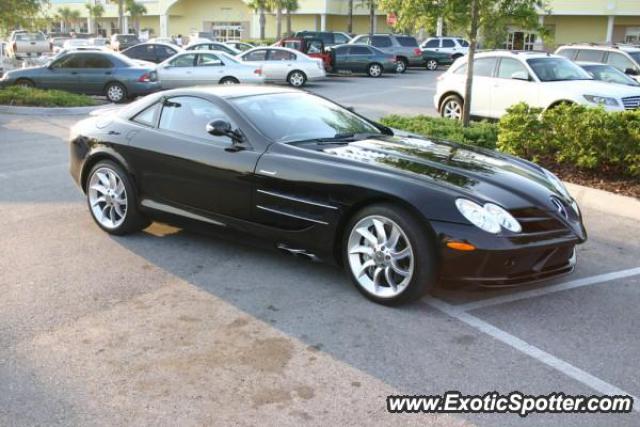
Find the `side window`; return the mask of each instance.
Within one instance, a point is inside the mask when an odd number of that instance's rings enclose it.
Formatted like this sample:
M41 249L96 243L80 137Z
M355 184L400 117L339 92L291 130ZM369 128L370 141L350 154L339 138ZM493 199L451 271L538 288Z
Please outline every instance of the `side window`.
M185 136L197 138L203 140L220 142L226 144L230 144L229 138L212 136L206 130L206 126L212 121L220 119L231 122L225 113L218 107L209 101L199 98L187 96L180 96L178 97L169 98L167 103L163 106L159 124L159 129L179 133ZM232 122L232 127L236 127Z
M508 58L502 58L498 70L498 78L511 79L517 76L521 79L525 79L529 77L529 74L525 66L518 61L514 59Z
M614 52L610 52L607 59L607 64L611 65L616 68L624 72L630 68L635 68L634 64L626 57L622 54Z
M389 37L379 36L375 36L371 37L371 45L372 45L379 48L385 48L390 47L392 46L392 42L390 38Z
M349 39L343 34L339 33L335 33L334 36L334 40L336 44L343 44L348 43Z
M491 77L497 61L497 58L493 57L494 58L479 58L474 61L474 76L478 76Z
M81 56L77 54L75 55L70 55L61 59L59 62L54 63L53 67L56 68L66 69L67 68L82 68L84 62Z
M442 42L442 47L445 48L451 48L455 47L455 44L453 40L449 39L443 39Z
M559 55L571 60L575 57L577 50L578 49L563 49L556 53Z
M157 117L160 111L160 103L155 103L133 117L130 119L133 121L140 124L151 127L155 126Z
M367 47L363 46L353 46L352 48L351 46L350 54L355 55L368 55L371 53L369 49Z
M256 50L248 53L241 58L245 61L265 61L267 56L267 50L263 49L259 49L261 50Z
M197 60L197 66L223 66L224 64L220 58L216 55L207 53L208 54L199 54Z
M308 43L307 53L322 53L322 42L319 40L313 40Z
M336 56L337 55L346 55L348 52L349 47L347 46L341 46L335 49Z
M281 50L275 50L275 49L270 51L269 56L269 61L291 61L296 59L296 55L292 53L287 51Z
M88 68L107 69L112 68L114 66L110 60L104 56L100 55L85 55L84 60L84 68Z
M369 44L370 42L369 36L359 37L355 42L358 43L365 44Z
M210 50L210 45L204 44L199 44L201 45L196 45L194 46L190 49L188 50Z
M578 53L576 57L576 61L595 62L602 63L603 61L604 51L600 51L592 49L581 49Z
M462 39L456 39L458 43L461 47L469 47L469 43L466 40Z
M434 39L427 41L427 43L425 44L425 48L439 48L440 46L440 40L438 39Z
M143 50L143 46L137 46L135 47L129 48L127 52L128 56L138 56L142 54Z
M176 67L190 67L194 66L194 62L196 57L196 54L186 54L178 57L174 59L170 62L170 65Z
M164 46L157 46L156 49L158 56L162 57L167 58L174 55L176 51L168 47Z

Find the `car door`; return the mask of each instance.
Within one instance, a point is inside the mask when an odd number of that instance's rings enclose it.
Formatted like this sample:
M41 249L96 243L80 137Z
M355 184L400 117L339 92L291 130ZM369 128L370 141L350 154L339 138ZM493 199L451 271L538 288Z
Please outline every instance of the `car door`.
M115 66L108 56L92 53L83 53L83 67L79 73L79 79L80 83L84 88L85 93L96 94L102 94L106 84L112 77Z
M284 80L288 77L289 72L293 70L297 57L294 53L285 50L277 49L269 49L266 64L266 69L262 69L266 74L268 79L277 80Z
M441 51L448 54L455 54L457 51L456 45L454 41L450 39L442 39L441 42L441 46L442 46L440 50Z
M439 52L440 50L440 39L431 39L424 43L422 47L422 48Z
M350 63L351 59L349 51L352 47L346 46L341 46L334 48L334 71L352 70L351 69Z
M472 89L471 114L476 116L491 117L491 96L493 75L497 62L497 57L486 57L480 58L474 60L474 77ZM453 86L464 92L467 70L467 63L456 69L452 74L451 78L454 82Z
M247 52L240 57L242 61L254 65L262 67L262 72L266 79L268 80L272 79L270 71L271 71L270 65L267 61L268 53L268 49L255 49Z
M609 52L606 61L606 63L616 68L624 73L626 73L636 78L640 73L640 69L629 59L625 55L621 53L613 52Z
M505 114L507 109L513 105L520 102L524 102L531 106L540 107L538 94L539 86L533 79L525 65L521 62L512 58L504 57L500 59L495 77L492 82L491 93L491 110L490 117L498 118Z
M202 98L191 96L175 96L162 100L131 119L136 128L131 139L129 156L139 182L142 206L152 206L164 205L202 215L224 216L248 220L251 215L252 176L261 153L250 147L240 151L229 150L232 141L227 137L212 136L206 130L207 124L215 120L226 120L235 129L238 125L231 117L225 106Z
M163 89L168 89L192 85L192 75L197 55L196 53L185 53L174 58L158 67L157 69L158 77Z
M83 59L81 53L71 53L55 61L48 67L48 71L45 75L44 80L44 88L51 89L56 89L82 93L84 89L79 83L79 74L83 68Z
M225 64L219 56L212 53L198 53L196 60L195 66L192 73L192 84L198 84L202 85L211 84L217 84L225 74Z
M362 72L366 71L366 69L372 55L371 49L365 46L351 46L349 53L349 61L348 61L350 69L354 72Z
M393 54L398 54L399 50L393 43L389 36L372 36L369 44L381 50L386 53Z

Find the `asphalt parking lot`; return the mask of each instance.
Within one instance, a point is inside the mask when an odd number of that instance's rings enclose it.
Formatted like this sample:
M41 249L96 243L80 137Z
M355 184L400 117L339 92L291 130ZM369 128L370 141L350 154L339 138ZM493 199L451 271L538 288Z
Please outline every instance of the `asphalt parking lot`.
M214 237L157 223L135 236L113 237L101 232L91 219L81 195L68 174L66 138L69 126L80 117L36 117L0 115L0 421L0 425L163 425L179 419L181 425L329 424L488 425L639 426L639 413L623 415L489 415L395 415L386 413L385 397L390 394L440 394L452 389L467 394L520 391L527 394L640 394L639 360L640 249L639 222L582 206L590 239L578 251L578 267L573 275L534 286L496 291L477 289L440 289L419 303L394 309L378 306L364 299L337 268L280 254L239 238ZM356 77L315 84L308 88L373 117L391 113L433 113L431 98L437 74L418 70L377 80Z

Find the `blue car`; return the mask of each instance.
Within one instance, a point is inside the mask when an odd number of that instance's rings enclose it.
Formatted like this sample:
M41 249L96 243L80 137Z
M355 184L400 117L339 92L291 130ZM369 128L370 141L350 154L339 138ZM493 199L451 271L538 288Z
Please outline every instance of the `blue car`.
M56 57L44 66L26 68L7 72L0 81L0 87L14 85L47 89L55 89L90 95L105 95L110 102L119 103L137 96L147 95L160 89L160 85L153 64L145 65L118 53L98 51L70 51Z

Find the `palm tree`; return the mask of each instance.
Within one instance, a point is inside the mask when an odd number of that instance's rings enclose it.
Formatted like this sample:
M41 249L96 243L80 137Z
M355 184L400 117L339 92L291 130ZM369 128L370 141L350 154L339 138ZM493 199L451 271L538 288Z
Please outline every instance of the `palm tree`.
M111 3L113 3L117 2L118 8L118 28L120 33L124 34L128 33L128 29L127 28L123 28L124 26L124 10L125 0L107 0Z
M267 0L267 4L270 10L276 10L276 39L280 39L282 35L282 9L286 7L287 0Z
M353 0L348 0L348 33L353 33Z
M260 40L265 40L265 29L266 19L265 12L270 10L266 0L252 0L248 5L251 9L260 14L259 20L260 30Z
M63 7L59 9L58 8L58 12L56 16L63 24L63 31L67 31L69 28L71 20L72 10L68 7Z
M134 26L136 34L138 34L140 29L140 17L147 13L147 10L145 6L139 3L135 2L135 0L126 0L126 9L129 14L134 22Z
M292 35L292 23L291 12L294 12L299 9L299 7L298 0L285 0L285 4L287 20L287 35L290 36Z
M104 7L100 4L96 4L86 3L85 6L88 12L89 18L92 23L91 27L94 29L94 32L97 32L97 24L96 20L103 16L105 11Z
M81 18L81 14L79 10L74 10L70 12L69 16L69 20L71 24L75 25Z

